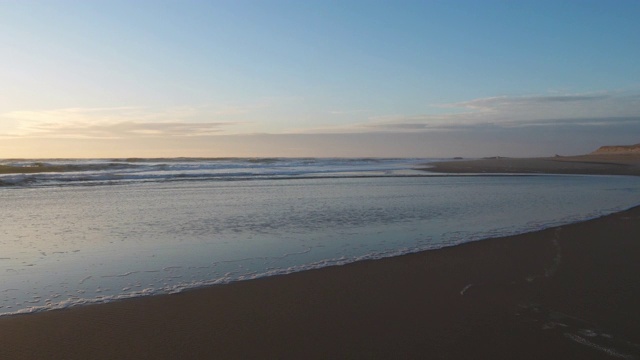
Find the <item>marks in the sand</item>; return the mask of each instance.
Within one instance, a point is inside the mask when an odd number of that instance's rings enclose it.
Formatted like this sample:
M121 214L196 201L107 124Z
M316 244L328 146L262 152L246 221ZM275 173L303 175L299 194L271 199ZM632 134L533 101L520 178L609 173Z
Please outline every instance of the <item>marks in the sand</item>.
M562 253L561 248L559 243L560 235L562 227L555 228L554 237L552 240L552 243L555 249L555 255L550 265L545 268L545 272L544 276L548 278L549 277L553 276L556 272L561 263L562 259Z
M621 220L640 220L640 216L633 217L629 216L624 216L626 217L620 217Z
M460 292L460 295L464 295L467 290L474 285L470 283L471 284L467 284Z
M551 260L550 264L544 266L544 275L537 274L533 274L526 277L525 280L528 282L532 282L541 277L548 278L553 277L557 271L561 264L562 260L562 250L559 242L560 238L560 234L562 230L562 227L557 227L554 232L554 236L551 241L555 251L553 258Z
M561 264L562 260L562 250L559 242L560 238L560 234L562 230L562 227L557 227L554 232L554 236L551 241L551 243L554 249L554 253L553 257L550 261L550 263L544 265L543 273L532 274L528 276L524 279L526 282L530 283L540 278L549 278L554 276ZM469 283L460 290L460 295L464 295L472 286L477 287L483 285L482 283L472 284L474 283ZM519 283L519 281L514 281L509 284L514 285Z
M559 312L544 308L538 305L532 304L521 305L517 314L522 320L533 324L538 327L543 331L551 332L584 346L586 346L606 354L612 357L631 360L640 358L640 345L633 343L614 335L609 331L604 331L594 324L584 320Z
M565 336L574 341L578 343L592 348L603 352L611 356L624 359L635 359L635 356L625 354L618 352L614 349L608 348L595 343L590 341L583 337L579 336L575 334L568 333L564 333ZM597 334L594 334L593 337L598 336Z

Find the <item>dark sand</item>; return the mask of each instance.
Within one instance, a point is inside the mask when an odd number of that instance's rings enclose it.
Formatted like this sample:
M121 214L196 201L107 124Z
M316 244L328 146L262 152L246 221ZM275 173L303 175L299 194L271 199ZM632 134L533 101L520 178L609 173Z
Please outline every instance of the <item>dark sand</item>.
M35 314L0 318L0 359L311 359L357 358L364 359L640 359L640 206L630 210L589 221L516 236L486 240L439 250L212 287L171 295L150 297Z

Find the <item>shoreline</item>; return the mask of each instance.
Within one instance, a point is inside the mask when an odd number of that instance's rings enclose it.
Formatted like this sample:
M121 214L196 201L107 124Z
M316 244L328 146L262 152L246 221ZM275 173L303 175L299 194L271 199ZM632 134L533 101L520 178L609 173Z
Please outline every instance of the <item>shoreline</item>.
M464 359L477 357L534 359L545 358L640 358L640 311L636 304L640 295L640 245L636 238L640 232L640 209L640 204L627 210L589 220L518 235L486 239L440 249L225 284L190 290L175 294L150 296L29 314L0 317L0 358L23 359L97 359L306 358L421 358ZM492 173L491 161L504 165L504 158L473 161L474 171ZM556 171L527 159L514 159L519 164L526 163L531 171ZM619 165L597 164L590 158L589 168L593 165L620 169ZM455 161L456 166L465 165L472 161Z

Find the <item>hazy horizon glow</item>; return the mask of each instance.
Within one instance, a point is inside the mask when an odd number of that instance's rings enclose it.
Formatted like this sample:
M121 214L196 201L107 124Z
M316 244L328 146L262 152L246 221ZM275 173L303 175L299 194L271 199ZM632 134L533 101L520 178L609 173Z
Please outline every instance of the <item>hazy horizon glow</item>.
M96 1L88 2L50 1L46 2L0 2L0 158L103 157L159 157L182 156L216 157L301 156L334 157L365 156L378 157L519 156L571 155L588 152L607 144L640 143L640 42L639 3L635 1L586 1L582 2L528 1L375 2L212 1L207 3L187 1Z

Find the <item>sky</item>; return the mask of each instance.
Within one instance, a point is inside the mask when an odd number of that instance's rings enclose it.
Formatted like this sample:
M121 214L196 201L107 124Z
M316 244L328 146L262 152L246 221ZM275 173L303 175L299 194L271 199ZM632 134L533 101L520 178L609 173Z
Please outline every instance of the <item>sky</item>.
M602 145L640 144L640 0L404 1L247 1L168 1L158 0L60 1L0 0L0 158L166 157L171 156L223 157L426 157L541 156L586 154Z

